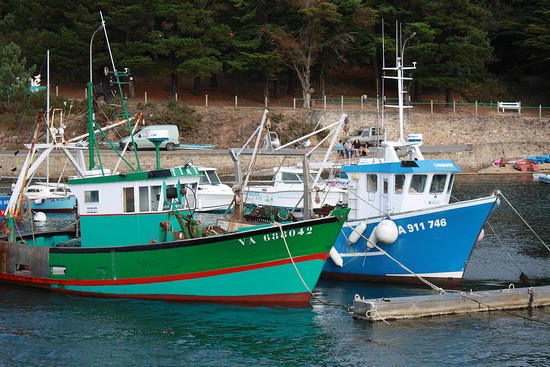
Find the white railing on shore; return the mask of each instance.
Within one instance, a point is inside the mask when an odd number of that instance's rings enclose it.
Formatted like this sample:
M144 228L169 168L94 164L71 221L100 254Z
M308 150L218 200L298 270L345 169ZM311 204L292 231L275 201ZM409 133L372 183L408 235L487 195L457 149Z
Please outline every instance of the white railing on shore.
M409 99L408 104L418 108L429 107L430 114L436 114L436 108L445 108L445 112L452 106L453 115L460 114L458 111L468 109L472 109L477 117L482 109L488 112L496 110L496 114L506 113L506 110L516 110L520 117L522 111L538 111L538 118L543 118L543 112L546 118L550 117L550 106L523 106L521 102L503 102L499 101L495 102L460 102L454 101L450 104L446 102L430 100L429 102L414 102ZM368 110L380 113L383 99L379 97L369 98L365 94L358 97L346 97L342 95L337 97L329 97L325 95L321 98L312 98L308 99L300 98L293 98L292 106L273 105L270 107L286 107L295 109L302 108L304 101L308 100L311 109L315 109L332 110L336 109L343 110L353 110L358 109L362 111ZM228 101L227 106L233 105L237 109L239 106L239 97L235 94L233 103ZM269 98L264 95L263 108L270 108ZM209 107L209 95L205 93L204 100L204 106ZM145 90L143 98L146 105L148 102L148 94ZM55 92L57 98L59 95L59 86L55 86ZM178 101L178 94L176 93L171 99ZM87 89L84 89L84 100L87 96ZM318 103L322 103L322 108L317 107ZM385 97L384 100L389 100L392 98ZM261 103L255 103L260 107ZM249 103L248 105L242 107L250 107Z

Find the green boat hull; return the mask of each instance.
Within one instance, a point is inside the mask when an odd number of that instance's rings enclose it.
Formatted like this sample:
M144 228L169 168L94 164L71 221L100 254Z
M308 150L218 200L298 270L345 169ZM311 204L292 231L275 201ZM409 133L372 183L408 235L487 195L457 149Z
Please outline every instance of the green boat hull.
M0 279L6 282L48 288L54 291L93 296L173 300L247 303L300 304L307 303L318 280L329 251L334 243L347 216L348 210L337 210L334 216L300 222L276 225L240 232L186 240L130 246L74 247L52 247L0 242L0 254L2 259ZM62 242L64 237L57 232L56 243ZM47 245L51 240L36 238L41 243Z

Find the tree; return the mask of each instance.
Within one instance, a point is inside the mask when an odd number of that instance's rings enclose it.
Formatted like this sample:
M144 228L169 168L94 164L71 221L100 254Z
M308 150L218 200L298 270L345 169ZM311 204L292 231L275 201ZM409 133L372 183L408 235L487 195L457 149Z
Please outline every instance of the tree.
M537 2L537 7L533 9L532 13L525 19L527 24L524 30L524 39L521 45L524 49L528 50L528 58L531 62L533 73L540 72L547 76L549 75L548 69L550 68L550 0L542 0Z
M236 81L238 74L246 74L245 78L249 80L259 76L263 78L264 92L264 97L270 97L269 85L273 81L273 96L278 97L278 82L284 67L280 54L273 47L270 37L266 34L265 29L272 29L282 19L287 19L288 10L285 3L281 1L253 0L233 0L231 9L224 13L225 17L220 20L225 22L235 32L230 35L231 43L224 54L223 59L226 69L233 77L235 93L240 85Z
M225 24L218 24L213 20L213 11L206 6L210 5L204 0L198 0L183 2L174 0L170 1L164 1L160 3L155 13L155 24L154 29L150 34L149 51L153 53L161 65L160 70L168 70L171 76L172 90L173 95L178 91L178 73L187 74L194 77L194 95L201 94L201 86L200 81L202 77L209 76L222 70L222 63L218 58L228 36L231 32Z
M453 103L454 97L454 91L465 87L472 83L482 81L487 75L487 65L493 60L492 49L488 37L488 33L484 26L492 16L486 9L470 0L442 0L436 2L428 1L421 7L424 19L423 26L434 35L431 44L425 46L425 56L433 56L432 60L422 60L426 62L417 72L418 80L422 85L443 88L445 92L447 104Z
M11 43L0 48L0 97L3 101L12 102L17 101L26 96L30 93L30 82L31 76L34 72L34 68L26 69L26 59L21 56L21 50L19 46L13 43Z
M295 2L296 6L297 23L289 23L287 27L279 27L266 30L271 36L279 52L283 55L282 60L295 71L302 88L303 104L306 109L311 106L311 97L313 90L311 83L311 77L312 69L323 49L331 47L337 54L342 46L352 41L351 35L347 33L332 34L328 32L332 24L341 22L342 16L337 10L337 6L329 1L319 0L301 0Z
M336 4L338 13L342 14L342 21L330 24L327 34L336 35L336 39L326 42L328 46L323 49L319 57L317 68L319 71L319 95L325 95L325 75L334 70L346 70L356 68L363 68L370 64L372 59L376 54L376 50L377 43L373 26L375 23L375 11L358 0L339 0L333 2ZM340 38L341 34L347 35ZM345 63L346 67L342 67Z

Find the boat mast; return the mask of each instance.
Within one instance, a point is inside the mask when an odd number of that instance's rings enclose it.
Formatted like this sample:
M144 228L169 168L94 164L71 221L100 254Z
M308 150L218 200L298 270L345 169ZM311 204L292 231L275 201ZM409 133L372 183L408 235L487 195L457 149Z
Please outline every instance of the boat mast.
M404 109L413 107L409 105L405 106L404 101L404 94L409 93L404 89L403 82L405 80L412 80L412 78L403 76L404 71L416 69L416 62L413 62L413 66L408 67L404 66L404 54L406 43L417 34L414 32L404 41L402 41L401 30L401 25L396 22L396 67L383 67L383 71L391 71L396 72L396 76L382 76L386 79L393 79L397 80L398 88L398 104L394 105L385 103L383 107L398 108L399 114L400 133L399 140L400 142L404 142Z
M89 170L94 170L96 167L95 158L97 154L99 160L99 151L96 152L96 142L95 129L96 127L95 114L93 106L94 99L93 84L92 49L93 41L95 34L103 29L108 49L111 62L112 72L105 66L105 77L110 74L114 75L115 80L110 83L118 85L121 102L123 109L123 116L127 123L128 131L132 131L130 118L122 89L122 84L129 84L125 82L120 81L120 76L130 76L130 72L127 68L122 72L117 71L114 61L102 12L100 12L101 22L100 26L94 31L91 37L89 49L90 54L89 67L89 81L87 85L88 119L88 136L89 144L88 148L89 152ZM136 160L136 168L131 167L135 171L141 171L140 162L137 149L134 149L134 152ZM103 128L98 130L102 132Z
M127 109L126 98L123 92L122 87L123 84L130 84L130 82L122 82L120 79L121 76L130 78L130 72L129 68L125 68L124 71L118 71L116 68L113 57L107 32L105 26L105 24L102 13L101 11L100 13L102 24L111 62L112 72L105 68L105 75L112 74L114 75L115 79L112 83L117 85L119 90L119 94L121 99L121 103L123 108L123 112L122 116L126 119L128 131L132 131L130 116ZM136 167L135 171L141 172L141 168L140 163L139 156L133 140L133 133L131 134L132 144L134 145L134 149L133 149L136 161Z
M47 50L46 61L47 87L46 85L46 99L47 97L46 104L46 144L49 144L50 140L50 82L49 59L49 50ZM50 169L49 155L46 159L46 182L49 183Z
M93 79L92 56L92 46L94 37L97 32L104 28L104 23L102 18L101 25L94 31L90 39L89 52L90 57L89 62L89 81L87 85L87 92L88 114L88 136L89 144L88 148L89 152L89 170L93 170L95 167L95 147L96 141L94 132L95 128L95 113L93 107Z

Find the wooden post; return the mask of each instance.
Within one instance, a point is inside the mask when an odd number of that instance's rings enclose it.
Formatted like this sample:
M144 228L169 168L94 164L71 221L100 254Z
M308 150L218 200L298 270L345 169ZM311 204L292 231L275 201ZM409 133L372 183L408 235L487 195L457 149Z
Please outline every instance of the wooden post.
M478 113L478 103L479 102L475 101L475 114L477 117Z
M293 98L293 108L295 111L296 107L296 98Z
M342 94L341 99L341 108L343 111L344 107L344 98Z
M234 99L235 101L235 108L239 107L238 106L238 97L236 94Z
M323 96L324 100L324 110L328 109L327 108L327 100L326 95Z
M146 90L144 93L144 103L147 104L148 102L148 98Z
M179 94L175 93L174 98L177 103L178 100L178 95Z
M430 101L431 107L431 113L433 116L434 111L433 100Z
M453 100L453 116L455 116L456 112L456 102L457 101Z

